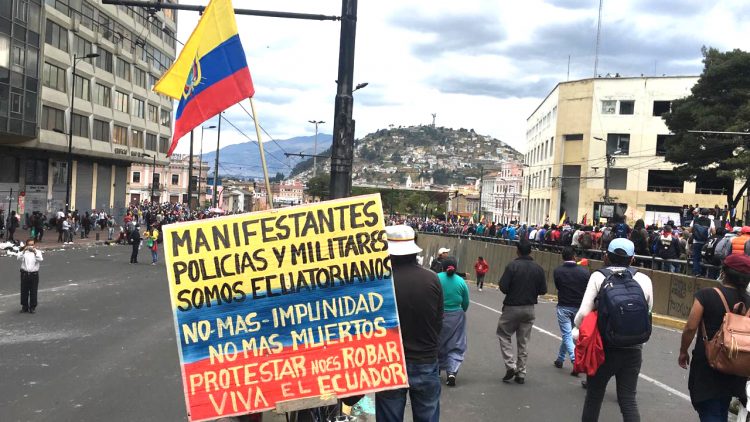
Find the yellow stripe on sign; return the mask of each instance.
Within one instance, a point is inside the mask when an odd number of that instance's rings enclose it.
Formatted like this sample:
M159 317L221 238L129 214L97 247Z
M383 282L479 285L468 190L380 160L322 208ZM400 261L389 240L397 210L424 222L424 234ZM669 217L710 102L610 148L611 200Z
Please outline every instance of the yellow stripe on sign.
M388 256L381 199L377 194L306 205L164 226L164 250L173 309L185 310L183 306L195 297L215 298L218 293L233 296L244 293L250 301L256 298L269 297L281 290L299 289L306 292L305 285L315 290L340 285L337 280L349 280L356 277L381 278L390 276L386 260Z
M211 0L190 37L178 57L169 69L153 87L154 91L179 100L182 94L193 64L228 39L238 34L238 30L231 0Z

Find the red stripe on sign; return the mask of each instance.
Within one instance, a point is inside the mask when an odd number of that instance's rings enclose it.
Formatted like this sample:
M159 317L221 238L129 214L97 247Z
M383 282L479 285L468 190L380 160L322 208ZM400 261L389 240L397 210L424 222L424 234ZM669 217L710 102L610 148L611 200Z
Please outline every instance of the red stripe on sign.
M255 357L250 349L245 356L242 345L224 345L224 355L198 361L184 366L184 379L185 393L188 399L191 421L199 421L265 411L274 408L276 402L331 395L339 398L408 386L405 364L399 329L389 329L382 337L309 348L295 350L291 347L285 347L282 351Z

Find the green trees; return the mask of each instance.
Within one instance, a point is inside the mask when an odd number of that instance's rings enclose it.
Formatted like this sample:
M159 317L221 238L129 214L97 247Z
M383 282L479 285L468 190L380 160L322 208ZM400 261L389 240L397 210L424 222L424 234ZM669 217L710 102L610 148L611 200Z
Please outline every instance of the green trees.
M305 192L308 195L315 198L319 198L321 200L325 200L329 198L330 174L326 173L320 174L308 180Z
M726 182L727 202L734 209L747 188L750 175L750 53L739 50L721 52L713 48L703 48L704 69L690 96L672 102L671 111L662 116L673 135L666 142L666 160L676 164L677 174L689 180L725 178ZM735 193L733 188L734 180L743 180L745 184ZM706 133L708 132L737 132L748 135Z

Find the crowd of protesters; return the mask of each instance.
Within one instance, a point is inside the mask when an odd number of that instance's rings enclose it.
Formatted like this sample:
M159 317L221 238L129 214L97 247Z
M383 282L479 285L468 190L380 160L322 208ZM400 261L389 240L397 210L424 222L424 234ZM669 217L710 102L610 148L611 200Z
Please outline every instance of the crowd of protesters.
M496 239L510 244L528 239L535 249L555 251L570 245L580 256L592 258L606 250L613 239L626 238L634 242L637 265L670 272L686 272L693 275L717 279L722 261L733 253L746 253L745 245L750 239L750 225L743 226L741 221L730 222L727 213L719 208L685 207L679 222L671 220L663 224L646 225L643 219L636 220L631 227L625 219L615 222L593 224L565 222L561 224L528 224L522 223L500 224L482 221L477 223L468 218L445 219L392 218L390 223L408 225L421 232L472 236Z

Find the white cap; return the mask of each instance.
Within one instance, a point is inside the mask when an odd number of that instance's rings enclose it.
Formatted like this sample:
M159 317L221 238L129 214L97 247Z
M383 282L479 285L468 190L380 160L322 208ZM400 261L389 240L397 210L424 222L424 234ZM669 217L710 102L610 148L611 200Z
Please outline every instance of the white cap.
M412 227L405 225L396 225L394 226L386 226L385 229L388 241L388 251L390 255L394 255L396 256L417 254L423 250L415 244L415 233Z
M446 248L439 248L438 253L438 255L442 255L441 254L450 252L450 249Z

